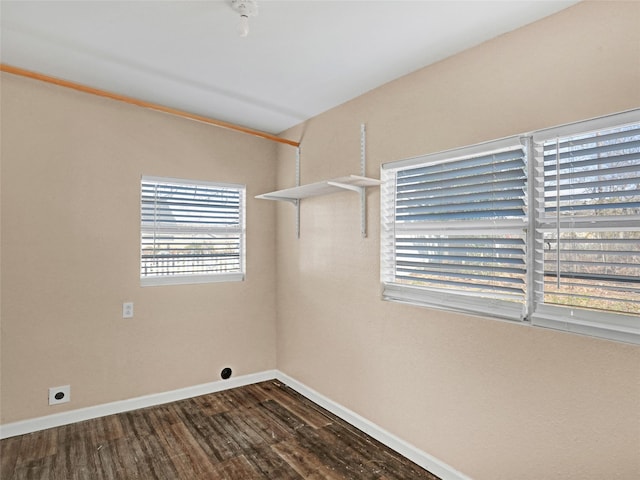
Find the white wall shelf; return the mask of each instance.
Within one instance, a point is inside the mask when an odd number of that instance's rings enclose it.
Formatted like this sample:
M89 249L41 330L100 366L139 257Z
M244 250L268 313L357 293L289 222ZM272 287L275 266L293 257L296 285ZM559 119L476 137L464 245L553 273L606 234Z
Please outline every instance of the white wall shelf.
M256 198L261 199L284 201L295 203L300 199L331 194L346 190L350 190L360 193L367 187L379 186L381 182L380 180L354 175L340 177L310 184L285 189L256 196Z
M269 200L282 201L292 203L296 208L296 228L298 239L300 236L300 201L305 198L333 194L345 190L359 193L360 200L361 233L363 238L367 237L366 206L366 187L378 187L382 182L377 179L365 177L366 165L366 126L362 123L360 131L360 159L361 175L352 175L340 177L300 186L300 146L296 150L296 186L289 188L259 195L254 198Z

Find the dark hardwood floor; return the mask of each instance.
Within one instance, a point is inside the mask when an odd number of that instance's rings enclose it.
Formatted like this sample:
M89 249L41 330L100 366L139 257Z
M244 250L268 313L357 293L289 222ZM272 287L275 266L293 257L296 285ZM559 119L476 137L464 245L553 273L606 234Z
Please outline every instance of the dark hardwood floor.
M436 477L277 381L270 381L163 405L105 417L12 438L0 441L1 479L74 480L129 479L296 480L303 479L432 480Z

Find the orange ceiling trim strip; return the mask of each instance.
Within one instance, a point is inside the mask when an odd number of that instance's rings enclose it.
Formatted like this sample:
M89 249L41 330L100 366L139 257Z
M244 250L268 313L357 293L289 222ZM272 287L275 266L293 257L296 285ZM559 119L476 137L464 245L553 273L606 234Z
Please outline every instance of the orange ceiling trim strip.
M130 104L156 111L177 116L250 135L283 144L298 147L301 143L264 132L222 121L186 112L172 108L117 94L61 79L30 71L4 64L0 64L0 71L33 79L94 95Z

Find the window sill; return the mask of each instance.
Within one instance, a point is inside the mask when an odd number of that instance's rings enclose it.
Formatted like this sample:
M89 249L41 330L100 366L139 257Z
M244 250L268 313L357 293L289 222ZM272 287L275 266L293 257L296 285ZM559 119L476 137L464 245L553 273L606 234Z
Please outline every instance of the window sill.
M617 314L580 310L580 311L565 307L556 307L544 305L538 308L537 312L531 316L532 325L540 327L548 328L616 341L634 344L640 344L640 317L632 315Z
M201 284L208 283L231 282L237 282L244 281L245 274L241 273L222 273L224 274L206 275L195 275L173 276L153 276L141 277L140 282L141 286L181 285L188 284Z

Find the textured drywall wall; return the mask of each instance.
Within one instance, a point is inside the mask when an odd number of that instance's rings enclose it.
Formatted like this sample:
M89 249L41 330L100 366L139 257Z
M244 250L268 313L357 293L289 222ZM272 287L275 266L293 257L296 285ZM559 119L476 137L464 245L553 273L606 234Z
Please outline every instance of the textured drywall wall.
M278 365L279 369L471 477L484 480L640 478L640 347L490 319L466 316L381 301L379 279L379 192L372 189L368 195L369 238L360 238L359 196L350 192L301 201L301 238L296 240L294 208L285 204L278 208ZM381 163L486 141L537 129L640 107L640 2L586 2L388 84L285 132L288 138L302 138L302 184L359 172L359 124L367 126L367 175L378 178ZM294 185L294 155L289 149L279 148L279 188Z
M219 380L222 367L231 366L236 376L275 368L275 210L269 203L253 199L255 195L275 188L275 144L226 130L3 73L1 87L2 127L2 374L1 423L5 423ZM139 275L140 227L140 176L147 175L245 184L247 188L247 273L245 282L140 287ZM71 384L71 402L50 408L47 404L48 387ZM122 319L122 302L134 301L135 318Z

